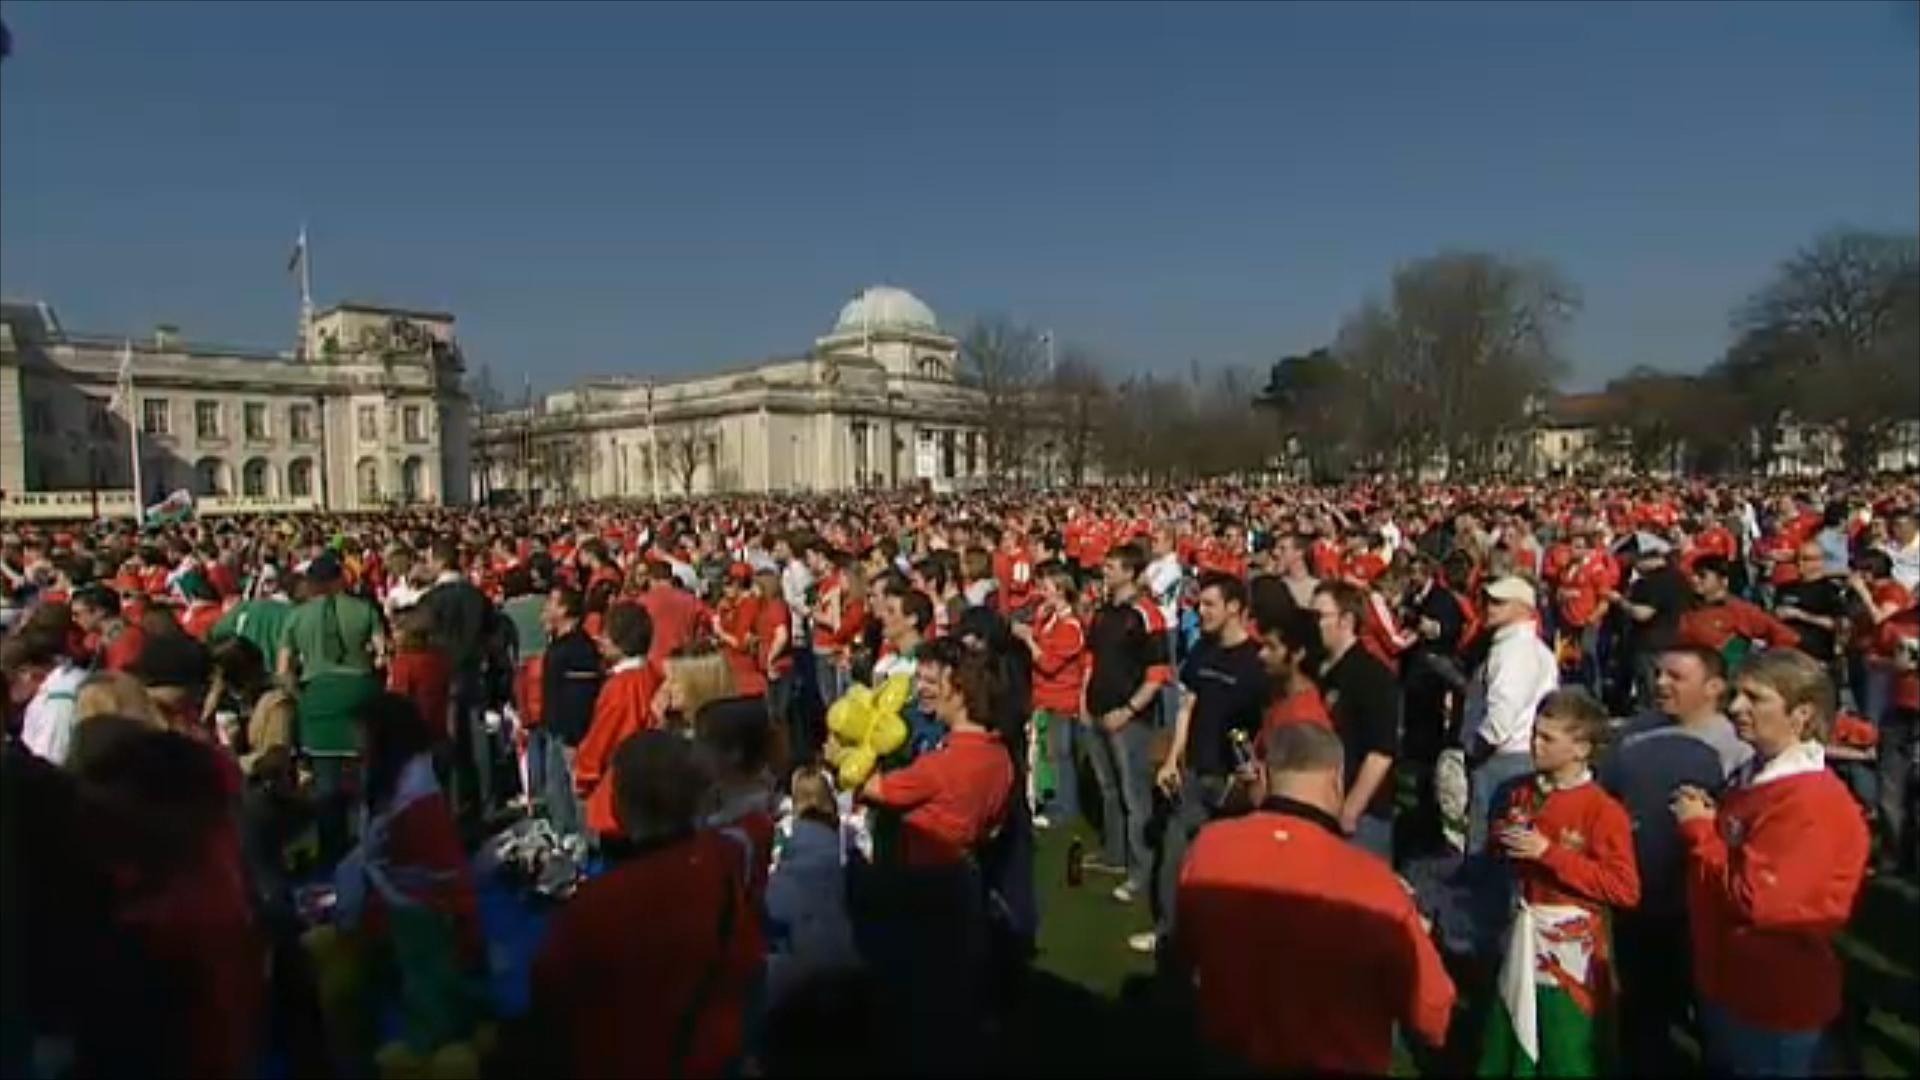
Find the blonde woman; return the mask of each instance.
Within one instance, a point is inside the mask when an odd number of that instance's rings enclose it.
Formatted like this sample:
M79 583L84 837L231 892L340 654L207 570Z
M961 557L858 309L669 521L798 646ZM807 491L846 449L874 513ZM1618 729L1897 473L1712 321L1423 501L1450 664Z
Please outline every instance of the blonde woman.
M676 651L665 663L665 677L653 701L653 711L661 727L683 734L690 734L693 720L707 703L737 696L737 689L732 670L722 651L707 644L693 644Z
M137 678L123 672L103 671L90 675L75 694L75 722L80 723L93 718L105 716L121 716L158 729L164 729L166 725L149 696L145 687Z
M1792 649L1770 649L1748 659L1735 674L1736 697L1728 710L1739 738L1755 751L1718 800L1696 786L1679 787L1671 803L1687 855L1688 898L1706 1062L1711 1072L1735 1075L1812 1075L1824 1030L1841 1011L1844 968L1832 944L1853 913L1864 876L1869 847L1867 826L1857 803L1825 763L1823 746L1833 719L1835 690L1823 664Z

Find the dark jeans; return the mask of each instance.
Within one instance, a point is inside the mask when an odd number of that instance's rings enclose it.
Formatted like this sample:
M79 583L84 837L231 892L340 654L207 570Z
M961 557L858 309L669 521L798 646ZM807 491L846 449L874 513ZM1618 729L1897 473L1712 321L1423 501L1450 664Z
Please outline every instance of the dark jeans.
M1793 1077L1813 1075L1815 1063L1821 1052L1823 1031L1819 1029L1800 1031L1772 1031L1745 1024L1720 1007L1704 1001L1700 1009L1706 1067L1709 1074L1734 1077L1765 1076Z
M314 800L319 854L322 865L331 866L347 852L353 841L351 829L353 799L358 787L359 758L354 755L315 755L308 758L314 781Z
M456 676L454 691L454 747L452 774L455 804L465 820L484 822L497 807L494 777L495 759L492 741L486 730L484 697L477 677Z
M1220 814L1220 809L1232 784L1232 778L1224 775L1198 775L1184 771L1179 793L1171 799L1167 818L1160 842L1154 893L1155 930L1163 943L1171 938L1175 930L1176 903L1179 875L1188 848L1200 829Z
M849 883L858 947L874 974L894 1020L885 1026L880 1058L904 1073L924 1075L971 1074L981 1041L979 1030L988 940L983 883L979 871L971 862L955 866L918 868L862 864L851 870Z
M1620 989L1620 1046L1626 1073L1633 1075L1671 1075L1689 1071L1686 1057L1677 1050L1671 1030L1677 1023L1694 1036L1691 942L1685 913L1643 914L1627 910L1617 914L1613 930Z
M1880 726L1878 752L1878 809L1883 841L1882 858L1913 865L1916 859L1914 780L1916 758L1920 756L1920 714L1908 709L1889 707Z

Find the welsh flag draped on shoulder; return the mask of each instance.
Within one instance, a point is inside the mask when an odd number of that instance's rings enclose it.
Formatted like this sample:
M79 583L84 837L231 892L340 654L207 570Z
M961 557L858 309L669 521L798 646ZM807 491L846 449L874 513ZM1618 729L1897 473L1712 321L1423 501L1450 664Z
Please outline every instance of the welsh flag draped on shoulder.
M1604 929L1600 917L1588 909L1571 905L1534 904L1520 899L1509 933L1497 982L1497 997L1485 1031L1479 1071L1485 1077L1596 1076L1596 1007L1601 966L1594 961Z

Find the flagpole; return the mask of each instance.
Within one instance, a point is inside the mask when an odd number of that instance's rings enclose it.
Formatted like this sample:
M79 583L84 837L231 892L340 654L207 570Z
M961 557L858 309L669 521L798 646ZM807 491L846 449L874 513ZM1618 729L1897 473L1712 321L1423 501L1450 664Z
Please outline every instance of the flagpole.
M132 351L130 339L123 339L123 344L118 391L122 396L122 403L130 433L130 460L135 521L140 527L145 525L144 491L141 466L141 418L133 396L132 369Z
M306 224L302 222L299 247L300 253L301 285L300 344L299 353L303 358L307 357L312 323L311 255L308 241Z

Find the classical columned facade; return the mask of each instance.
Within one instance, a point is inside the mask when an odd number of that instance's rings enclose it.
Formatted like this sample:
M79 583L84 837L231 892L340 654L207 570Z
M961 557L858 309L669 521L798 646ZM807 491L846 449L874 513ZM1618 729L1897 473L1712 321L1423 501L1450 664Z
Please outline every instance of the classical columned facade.
M472 487L467 458L472 417L459 383L463 367L450 315L352 303L329 308L312 318L305 347L293 355L188 342L171 326L134 339L110 334L68 332L45 303L8 303L0 320L0 484L8 517L70 516L83 501L108 513L185 489L211 508L270 510L366 510L397 504L462 503ZM124 355L131 351L132 419L109 410ZM139 491L133 476L133 424L139 426Z
M772 360L721 373L674 379L600 378L545 396L535 407L485 415L475 435L476 494L513 491L549 498L633 498L729 492L845 491L866 488L925 485L943 491L986 481L980 393L955 381L959 344L940 330L931 310L906 291L876 285L843 308L833 327L805 357Z

